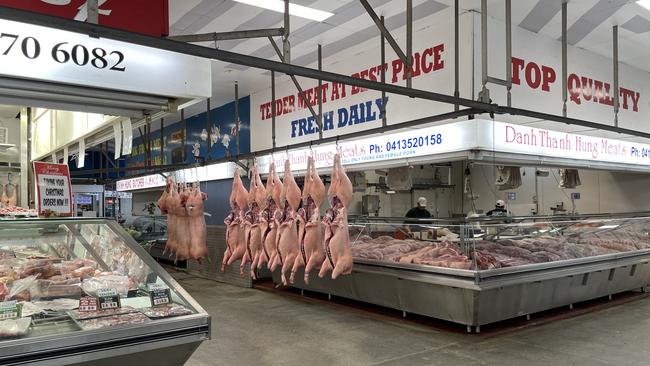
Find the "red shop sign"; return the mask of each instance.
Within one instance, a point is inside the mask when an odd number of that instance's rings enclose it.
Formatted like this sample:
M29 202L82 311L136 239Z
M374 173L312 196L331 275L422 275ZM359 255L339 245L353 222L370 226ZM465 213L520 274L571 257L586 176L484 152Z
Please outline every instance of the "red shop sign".
M168 0L98 0L99 8L99 24L105 26L158 37L167 36L169 32L169 17ZM87 18L87 7L86 0L0 0L0 6L16 8L85 22Z

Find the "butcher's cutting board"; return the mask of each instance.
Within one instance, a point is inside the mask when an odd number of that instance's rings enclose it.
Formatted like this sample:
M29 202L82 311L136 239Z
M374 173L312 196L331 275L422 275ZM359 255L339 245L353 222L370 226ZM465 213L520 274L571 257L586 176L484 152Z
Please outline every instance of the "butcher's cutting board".
M224 273L220 272L221 263L227 246L226 241L226 226L215 226L209 225L207 228L207 235L208 259L204 260L200 263L194 260L189 260L187 266L188 272L196 276L221 282L243 287L252 287L252 281L250 274L249 265L246 266L244 277L240 276L240 261L237 261L227 268Z

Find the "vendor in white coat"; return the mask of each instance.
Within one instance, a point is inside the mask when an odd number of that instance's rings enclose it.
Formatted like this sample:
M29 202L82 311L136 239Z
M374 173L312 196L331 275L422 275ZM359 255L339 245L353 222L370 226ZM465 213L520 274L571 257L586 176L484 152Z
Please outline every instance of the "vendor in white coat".
M495 206L495 208L491 210L486 213L486 216L506 216L510 215L510 212L506 209L504 200L497 200Z

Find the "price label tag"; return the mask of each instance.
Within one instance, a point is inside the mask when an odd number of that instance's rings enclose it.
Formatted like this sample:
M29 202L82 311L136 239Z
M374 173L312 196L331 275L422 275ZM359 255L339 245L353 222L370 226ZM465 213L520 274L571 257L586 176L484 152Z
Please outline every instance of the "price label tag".
M82 296L79 300L79 304L78 311L81 312L94 312L98 310L98 299L90 296Z
M14 301L10 301L0 302L0 320L20 318L22 310L22 305L17 303L14 299Z
M171 296L170 289L164 285L158 284L150 284L149 287L149 291L151 303L153 307L166 305L171 303Z
M97 296L99 304L99 309L102 310L116 309L121 307L120 301L120 297L115 288L108 289L97 289Z

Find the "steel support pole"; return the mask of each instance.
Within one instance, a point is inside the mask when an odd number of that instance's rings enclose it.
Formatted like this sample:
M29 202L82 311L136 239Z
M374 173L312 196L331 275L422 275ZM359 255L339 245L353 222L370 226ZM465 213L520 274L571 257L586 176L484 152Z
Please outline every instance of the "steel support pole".
M454 58L454 97L458 98L459 96L459 47L459 11L460 13L459 4L459 0L454 0ZM460 107L458 103L454 103L454 110L458 111ZM382 66L384 62L382 58ZM384 82L384 80L381 81Z
M100 171L99 176L98 183L103 184L104 176L105 172L104 167L104 162L103 155L99 154L99 167ZM98 147L99 147L101 153L105 152L104 151L104 143L100 143ZM94 166L94 154L91 154L92 160Z
M265 38L271 36L275 37L284 36L285 32L283 27L280 28L260 29L237 31L225 32L215 32L202 34L180 35L167 37L167 39L175 41L192 43L199 42L210 42L230 40L248 39L255 38Z
M117 167L115 163L111 160L107 153L109 146L109 142L107 141L103 143L102 142L103 147L102 152L105 163L104 165L107 170L110 164L114 169L115 168ZM106 179L109 179L109 174L110 173L106 172Z
M236 152L238 156L240 153L240 126L239 105L239 96L238 83L239 82L235 81L235 114L236 136Z
M317 122L319 130L319 139L323 139L323 123L322 98L323 94L322 87L322 79L318 79L318 117ZM318 48L318 70L322 72L322 47L319 43Z
M146 161L148 166L151 166L151 154L150 133L150 126L148 122L144 125L145 136L146 135L145 141Z
M160 147L161 153L160 151L161 157L161 165L165 165L165 156L166 158L165 149L164 122L164 118L161 118L160 123Z
M182 145L182 151L183 163L185 163L187 159L186 152L187 148L186 148L187 121L186 122L185 116L184 109L181 109L181 113L182 131L182 141L181 139Z
M379 29L382 35L384 36L395 52L405 65L409 63L406 55L401 49L397 43L383 23L381 23L379 16L375 12L370 5L367 0L359 0L376 25Z
M386 68L387 68L385 56L385 37L380 34L381 44L381 66L382 64L381 71L381 83L384 84L386 83ZM382 126L387 126L386 107L385 109L386 103L385 104L386 96L386 92L382 90L381 92L382 104L382 112L381 110L382 118ZM381 16L380 21L381 24L384 25L384 16Z
M105 160L111 165L115 168L117 168L117 166L110 158L107 152L108 147L108 143L107 141L105 146L104 148L104 143L100 144L101 150L101 152Z
M276 144L276 113L275 90L275 72L271 70L271 97L272 101L271 105L272 119L272 146L275 150Z
M207 141L206 139L207 145L207 153L206 160L211 160L211 155L212 145L210 136L211 132L212 123L211 118L211 106L210 97L208 97L206 101L206 109L207 107L206 116L206 121Z
M290 25L289 0L284 0L284 23L283 46L283 62L289 64L291 63L290 40L289 42L290 29Z
M563 1L562 6L562 33L561 37L562 49L562 83L563 117L567 117L568 85L567 87L568 70L568 65L567 60L568 56L567 37L567 1Z
M93 24L98 24L99 13L99 9L98 0L87 0L86 3L87 18L87 22Z
M613 79L614 83L613 87L614 99L614 126L618 127L619 98L619 60L618 37L618 27L616 24L613 28Z
M489 103L490 99L489 94L489 90L487 89L488 77L488 52L487 45L488 47L487 20L487 0L481 0L481 76L482 88L479 94L479 100L485 103Z
M308 108L312 115L314 121L318 121L318 117L309 100L307 100L302 88L299 83L297 79L294 74L289 74L292 81L298 91L300 97L303 102ZM284 58L279 48L275 42L272 37L269 37L269 41L275 50L278 56L283 63L286 63Z
M407 88L412 88L412 62L413 58L412 53L412 26L413 28L412 0L406 0L406 17L407 15L406 24L406 40L407 42L406 61L405 65L406 69L406 75L407 79L406 84Z
M505 32L506 42L506 71L507 105L510 108L512 104L511 92L512 86L512 20L512 4L511 0L505 0L505 14L506 28Z

